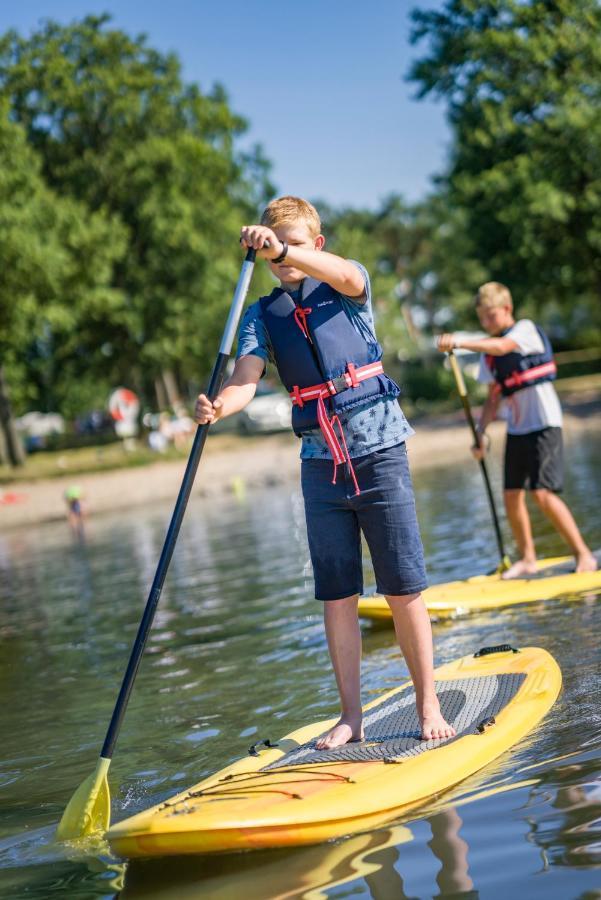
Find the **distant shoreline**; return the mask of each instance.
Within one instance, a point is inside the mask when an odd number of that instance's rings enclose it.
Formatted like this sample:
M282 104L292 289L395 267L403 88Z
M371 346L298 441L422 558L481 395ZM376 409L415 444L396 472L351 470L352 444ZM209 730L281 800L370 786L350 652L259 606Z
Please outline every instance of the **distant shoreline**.
M23 481L0 488L0 496L13 493L15 502L0 505L0 532L25 526L66 519L63 495L66 487L76 481L83 488L88 515L93 517L156 502L176 499L185 468L185 459L163 462L159 457L156 462L144 466L30 481ZM224 449L220 450L217 440L212 448L206 452L201 461L193 490L194 494L208 497L298 481L300 468L298 440L291 433L256 437L251 440L242 437L224 442ZM470 434L460 413L414 421L416 434L407 441L412 471L466 461L469 465ZM562 398L565 413L564 426L566 441L585 430L601 431L601 404L598 395L575 395ZM503 423L494 423L490 431L495 456L500 454L504 439Z

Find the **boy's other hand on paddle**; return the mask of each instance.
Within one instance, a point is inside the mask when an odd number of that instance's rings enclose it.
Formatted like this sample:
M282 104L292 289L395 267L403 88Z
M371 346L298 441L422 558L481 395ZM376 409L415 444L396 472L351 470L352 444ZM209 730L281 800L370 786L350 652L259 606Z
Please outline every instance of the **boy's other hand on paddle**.
M471 447L472 454L476 460L481 461L485 458L490 447L490 438L484 431L479 428L477 431L478 438L478 442Z
M215 422L221 417L223 405L223 401L218 397L213 403L205 394L200 394L196 402L194 414L194 420L200 425L211 424Z
M453 334L448 334L446 333L439 336L437 340L437 349L441 352L449 352L455 349L456 345L455 338Z
M282 252L283 245L282 241L278 238L273 230L266 226L260 225L253 225L249 226L244 226L241 230L241 244L248 249L255 249L259 257L267 259L276 259ZM265 242L269 242L269 247L265 248Z

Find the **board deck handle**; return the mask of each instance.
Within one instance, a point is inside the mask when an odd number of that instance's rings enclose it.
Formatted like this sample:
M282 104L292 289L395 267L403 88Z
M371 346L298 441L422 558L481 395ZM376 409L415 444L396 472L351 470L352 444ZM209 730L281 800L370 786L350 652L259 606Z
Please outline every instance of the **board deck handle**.
M485 656L496 653L509 652L518 653L519 650L508 644L502 644L498 645L490 646L482 648L474 654L474 658L477 658Z
M492 726L496 724L496 720L494 716L490 716L478 724L476 730L475 734L483 734L487 728Z
M272 743L269 738L255 742L248 750L249 755L254 756L259 756L259 752L256 748L262 746L269 749L276 748L279 746L278 743Z

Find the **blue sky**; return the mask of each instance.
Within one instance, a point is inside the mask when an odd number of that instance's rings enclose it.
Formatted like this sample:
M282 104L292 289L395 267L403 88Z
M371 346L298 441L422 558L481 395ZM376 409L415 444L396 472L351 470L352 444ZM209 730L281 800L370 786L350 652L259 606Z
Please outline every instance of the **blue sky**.
M260 142L273 165L272 178L280 193L297 194L339 205L377 207L381 199L391 192L399 192L409 201L419 200L430 188L430 177L444 168L450 137L443 104L414 100L415 88L403 79L411 60L424 50L409 46L409 11L416 6L427 8L441 6L441 0L373 0L304 0L300 3L264 0L253 5L235 0L136 0L21 0L0 4L0 32L12 27L26 36L43 17L66 23L90 13L111 12L115 25L134 34L147 33L149 43L162 51L175 50L182 61L184 80L197 82L206 90L216 81L225 85L232 107L250 121L250 130L243 144Z

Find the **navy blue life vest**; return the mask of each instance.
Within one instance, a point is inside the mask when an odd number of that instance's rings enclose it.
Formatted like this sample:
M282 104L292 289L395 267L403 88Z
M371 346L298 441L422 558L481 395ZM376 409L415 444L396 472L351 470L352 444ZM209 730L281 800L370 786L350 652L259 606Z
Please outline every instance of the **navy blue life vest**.
M543 382L555 380L557 371L550 342L547 336L541 328L535 325L543 343L544 348L543 352L524 355L517 351L510 352L502 356L496 356L486 355L486 362L496 381L500 386L503 396L510 396L516 392ZM511 329L506 329L500 336L505 336Z
M381 360L383 351L373 334L373 340L367 340L354 328L343 306L340 294L326 284L308 276L302 281L301 299L297 302L283 289L277 288L269 295L259 299L262 316L271 340L276 364L281 380L289 392L339 378L346 372L349 362L357 368ZM333 415L348 410L367 401L399 396L400 390L394 381L384 374L378 374L326 399ZM318 425L317 400L308 400L301 406L293 405L292 426L297 435ZM297 307L306 311L305 319L312 343L307 338L295 317Z

